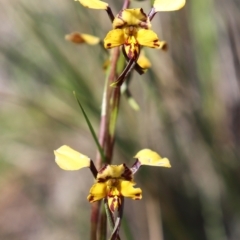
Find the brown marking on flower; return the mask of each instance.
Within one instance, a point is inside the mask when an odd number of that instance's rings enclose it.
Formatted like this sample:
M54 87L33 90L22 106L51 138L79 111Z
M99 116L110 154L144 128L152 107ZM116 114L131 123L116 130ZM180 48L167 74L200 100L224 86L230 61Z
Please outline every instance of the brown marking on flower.
M107 168L108 164L106 164L97 172L100 173L101 173Z
M160 47L160 44L158 43L159 41L160 40L156 39L154 40L153 41L153 45L157 47Z
M117 209L118 209L121 204L121 199L117 196L113 196L112 198L108 198L109 209L113 212Z
M140 11L144 16L144 18L140 20L145 20L146 22L147 16L145 12L144 12L142 8L141 7Z
M107 180L103 178L98 178L97 181L99 183L105 182Z
M109 43L108 42L107 47L111 47L111 45L113 44Z
M107 176L104 178L97 178L97 182L100 183L108 181L110 178L111 180L111 176Z
M114 210L114 203L112 201L109 207L109 209L112 211L110 212L114 212L115 208Z
M142 195L139 193L134 195L137 197L140 197Z
M122 177L127 180L130 181L132 180L132 171L125 165L127 164L123 164L124 167L124 171L121 176Z
M116 24L116 21L117 23L117 25L114 26L116 27L114 28L122 28L126 23L127 22L123 19L122 14L124 10L125 9L121 10L118 14L115 19L116 19L117 19L117 18L121 20L123 22L120 22L116 20L115 21L115 23Z
M158 39L157 39L153 41L153 45L159 47L160 47L160 44L158 43Z
M165 41L162 45L161 49L164 51L167 51L168 49L168 45Z
M134 49L134 58L136 61L138 54L138 53L136 49Z
M94 201L94 196L91 195L88 200L90 202Z
M79 44L84 43L85 41L81 35L81 34L77 32L74 32L65 36L65 39L74 43Z

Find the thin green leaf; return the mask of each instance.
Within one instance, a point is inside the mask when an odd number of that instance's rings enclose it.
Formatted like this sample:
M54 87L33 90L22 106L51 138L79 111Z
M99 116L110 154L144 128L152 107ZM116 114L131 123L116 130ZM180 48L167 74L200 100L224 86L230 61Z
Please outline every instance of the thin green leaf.
M99 152L104 163L105 161L106 163L106 158L104 154L103 150L99 142L95 132L88 117L87 116L87 115L78 98L75 92L75 90L73 93L78 103L83 114L88 126L91 133L95 142Z

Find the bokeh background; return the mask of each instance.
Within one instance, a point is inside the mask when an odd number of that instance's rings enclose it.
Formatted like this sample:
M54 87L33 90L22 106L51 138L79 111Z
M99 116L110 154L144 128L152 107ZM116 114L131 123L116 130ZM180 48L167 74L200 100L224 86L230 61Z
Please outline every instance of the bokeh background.
M135 72L129 88L141 109L137 112L130 107L125 97L122 97L118 122L114 163L126 162L130 167L133 162L132 156L139 150L146 147L150 148L169 158L172 165L171 169L144 167L136 174L136 181L143 191L143 199L139 201L127 200L121 234L122 239L159 240L240 240L240 234L240 51L240 0L188 0L186 6L181 11L158 14L153 21L153 28L169 45L168 53L146 48L145 53L152 63L152 68L142 77ZM99 128L101 101L104 84L104 73L102 66L108 55L99 46L75 45L63 39L66 34L76 31L92 34L103 38L111 27L107 14L103 11L85 9L79 3L70 0L60 1L0 0L0 180L0 240L66 240L89 239L91 205L87 202L86 197L93 181L90 171L86 169L75 172L64 172L54 162L53 150L66 144L94 159L96 154L96 147L72 92L77 92L97 133ZM150 1L133 2L134 7L143 7L146 13L150 8ZM109 1L115 14L121 8L122 0Z

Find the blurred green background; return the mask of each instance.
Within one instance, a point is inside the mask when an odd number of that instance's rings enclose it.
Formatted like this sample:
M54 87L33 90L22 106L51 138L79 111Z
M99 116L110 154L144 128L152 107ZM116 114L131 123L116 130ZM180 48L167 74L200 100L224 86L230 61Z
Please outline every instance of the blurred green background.
M168 53L151 49L144 50L152 63L152 69L140 77L135 71L130 88L141 109L137 112L131 109L125 97L122 97L117 128L117 137L113 163L126 163L130 166L135 161L131 158L138 150L148 147L169 158L172 165L171 169L144 167L136 175L137 186L143 189L143 199L139 201L126 200L123 226L121 235L122 239L157 240L236 240L240 239L240 85L240 0L188 0L183 10L175 12L160 13L153 19L153 30L157 32L160 38L168 42L169 49ZM79 3L70 0L60 1L0 0L0 160L0 240L66 240L89 239L91 205L85 200L93 180L90 172L86 169L75 172L64 172L54 162L53 150L66 144L94 159L96 154L96 147L72 92L77 92L97 133L99 128L101 101L104 84L104 73L102 66L107 56L99 46L75 45L63 39L66 34L76 31L95 35L103 38L111 27L107 14L103 11L85 9ZM132 3L134 7L143 7L146 13L151 9L149 1ZM109 1L115 15L121 7L122 1Z

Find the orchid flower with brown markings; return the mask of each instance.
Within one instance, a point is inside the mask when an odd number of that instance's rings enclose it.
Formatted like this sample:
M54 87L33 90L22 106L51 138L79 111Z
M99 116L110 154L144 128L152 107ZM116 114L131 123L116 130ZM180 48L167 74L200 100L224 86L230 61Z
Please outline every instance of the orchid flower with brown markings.
M134 181L133 176L138 170L140 166L144 165L162 167L171 167L169 160L166 158L162 158L155 152L149 149L144 149L140 151L135 155L136 161L130 169L125 164L117 165L106 165L102 167L98 172L94 165L92 160L86 156L76 151L65 145L54 151L55 156L55 160L59 167L65 170L78 170L85 167L89 167L93 174L96 179L93 185L90 190L87 198L90 203L103 199L107 199L109 209L113 212L117 210L119 211L122 205L123 198L126 197L130 198L134 200L140 200L142 197L142 190L139 188L135 188L136 183Z
M142 47L147 47L166 50L167 46L166 41L161 41L155 32L151 30L151 21L157 12L166 11L172 11L181 9L185 4L185 0L155 0L151 9L148 14L144 13L143 8L127 9L123 9L114 17L111 9L107 3L102 1L96 0L74 0L78 1L85 7L93 9L102 9L107 11L109 17L112 22L113 30L109 31L104 40L104 47L108 49L121 46L125 57L127 59L128 63L126 67L122 73L118 78L111 86L117 87L121 86L124 80L129 73L134 69L140 74L144 74L144 70L141 67L137 62Z

